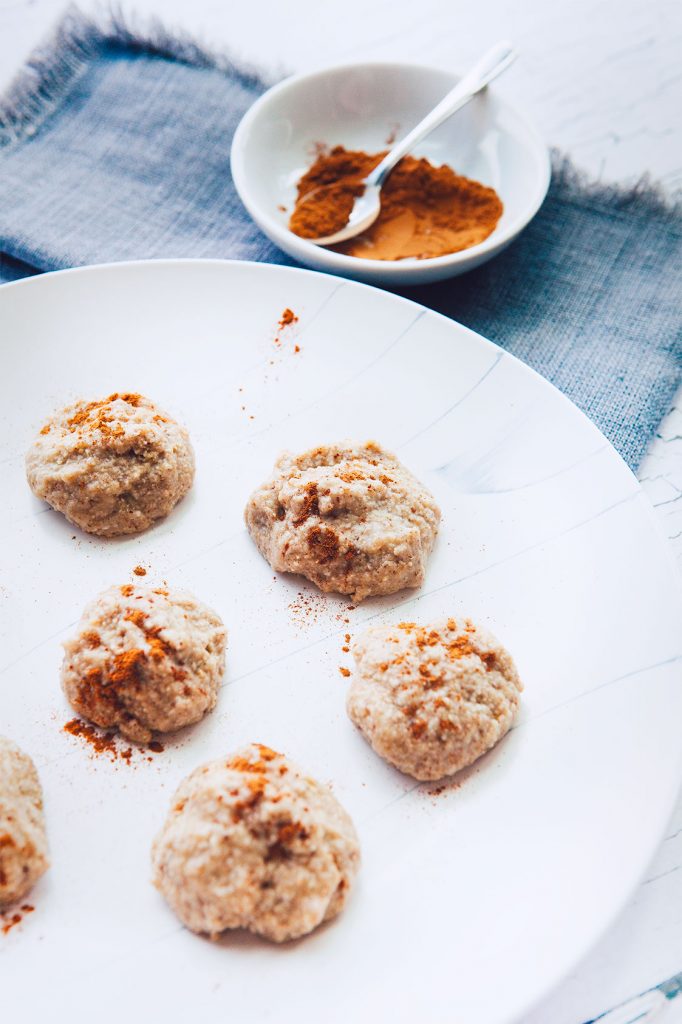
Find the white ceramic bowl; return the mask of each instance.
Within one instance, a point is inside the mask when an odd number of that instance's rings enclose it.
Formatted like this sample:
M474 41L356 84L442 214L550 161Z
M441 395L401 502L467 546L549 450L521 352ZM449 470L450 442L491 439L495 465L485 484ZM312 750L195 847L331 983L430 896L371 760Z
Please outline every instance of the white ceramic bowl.
M231 156L233 180L245 207L266 235L286 253L309 267L365 281L387 284L419 284L458 275L487 261L512 242L539 209L549 186L550 167L547 149L534 126L488 88L420 144L415 153L437 164L448 163L458 172L495 188L504 202L504 213L493 233L483 243L457 253L426 260L375 261L343 255L318 246L291 233L286 226L296 194L296 182L314 159L316 142L375 152L387 148L387 138L411 129L447 92L460 77L449 71L409 64L370 63L345 65L290 78L267 91L247 112L234 135Z

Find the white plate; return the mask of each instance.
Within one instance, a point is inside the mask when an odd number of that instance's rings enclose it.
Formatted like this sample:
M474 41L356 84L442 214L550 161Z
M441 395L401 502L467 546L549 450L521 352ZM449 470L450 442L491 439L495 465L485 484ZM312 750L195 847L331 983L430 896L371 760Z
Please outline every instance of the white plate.
M37 910L0 941L3 1019L85 1021L145 1020L332 1024L371 1020L427 1024L510 1024L573 967L623 905L656 847L671 809L679 777L682 700L677 584L650 508L626 466L587 419L538 375L464 327L394 296L322 275L264 265L181 261L100 267L48 275L0 289L0 324L5 347L2 380L2 678L0 728L35 756L44 785L53 866L30 897ZM149 849L180 779L198 764L253 738L284 751L333 787L356 821L365 857L359 885L341 918L303 941L279 948L253 938L231 935L215 945L183 930L149 883ZM296 449L347 435L382 440L432 488L444 511L442 529L423 590L367 602L351 612L342 598L321 597L299 579L274 575L244 533L242 506L284 445ZM70 716L58 684L61 649L87 599L109 584L128 581L138 562L151 567L148 578L187 588L220 611L229 629L228 675L215 712L149 763L136 757L133 767L96 758L60 728ZM441 614L466 614L490 626L512 650L527 688L519 724L502 744L439 796L392 770L376 757L344 716L343 634L357 635L369 620L428 619ZM80 534L33 498L23 478L23 452L49 412L75 396L100 396L117 389L139 389L176 414L190 429L197 453L197 486L166 522L140 537L107 543ZM273 342L283 308L291 307L300 320ZM297 592L310 596L307 620Z
M349 256L316 245L289 232L287 225L296 195L296 183L311 164L319 142L376 152L387 149L387 137L403 135L423 118L457 82L459 76L449 71L420 65L371 62L339 66L292 77L269 90L252 105L239 124L232 143L231 166L234 184L249 213L269 238L284 251L305 265L361 280L395 285L431 282L454 276L477 267L507 247L537 212L545 196L551 178L547 146L529 120L500 98L497 85L485 90L419 144L414 153L437 164L448 163L459 172L496 189L504 204L504 213L492 234L482 243L457 253L425 260L376 261Z

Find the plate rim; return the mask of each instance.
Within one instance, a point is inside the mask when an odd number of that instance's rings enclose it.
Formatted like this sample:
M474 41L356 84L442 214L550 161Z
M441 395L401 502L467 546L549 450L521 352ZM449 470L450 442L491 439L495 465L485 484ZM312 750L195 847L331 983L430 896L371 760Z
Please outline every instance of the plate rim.
M566 395L559 388L528 364L499 345L455 319L408 298L372 284L317 270L274 263L244 260L192 257L128 260L91 264L36 274L0 285L0 314L2 310L3 295L41 286L42 282L57 278L88 277L123 270L146 271L152 269L195 267L209 267L236 268L258 273L278 272L297 277L302 274L377 293L389 301L398 302L427 313L474 338L477 343L500 352L550 389L581 418L608 447L611 460L615 455L620 467L636 485L633 495L637 495L641 507L646 512L652 535L665 557L666 573L677 598L682 621L682 581L670 557L667 539L653 507L634 473L597 425ZM517 1014L500 1017L500 1024L519 1024L524 1016L538 1008L552 993L592 952L624 911L645 874L647 868L660 845L665 829L671 818L682 789L682 746L677 755L678 770L676 782L670 781L659 828L651 835L646 852L632 868L632 882L623 891L609 914L600 921L589 942L545 980L531 999ZM679 670L682 683L682 665Z
M636 476L612 443L595 423L565 394L551 381L517 356L456 319L429 307L413 299L397 294L378 285L306 267L291 266L263 261L194 257L176 257L113 261L83 265L38 273L0 285L0 296L9 289L16 289L35 285L37 281L50 280L56 277L80 275L124 268L134 268L167 266L178 267L185 265L227 266L245 268L265 268L298 276L299 274L337 281L339 285L368 290L382 295L389 300L406 304L459 329L502 354L504 358L513 360L525 372L531 375L550 388L565 403L599 436L617 458L623 470L634 480L643 496L643 491Z

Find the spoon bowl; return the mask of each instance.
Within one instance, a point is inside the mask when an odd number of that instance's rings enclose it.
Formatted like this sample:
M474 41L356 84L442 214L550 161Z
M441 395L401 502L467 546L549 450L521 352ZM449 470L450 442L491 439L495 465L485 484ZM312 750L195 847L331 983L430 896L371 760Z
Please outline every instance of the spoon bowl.
M347 240L360 234L369 228L375 222L379 215L381 207L381 190L379 185L366 182L364 186L364 192L355 199L349 216L344 227L333 233L321 237L317 237L309 240L320 246L331 246ZM322 187L309 194L310 198L324 191L326 187ZM309 196L304 196L302 202L306 202Z

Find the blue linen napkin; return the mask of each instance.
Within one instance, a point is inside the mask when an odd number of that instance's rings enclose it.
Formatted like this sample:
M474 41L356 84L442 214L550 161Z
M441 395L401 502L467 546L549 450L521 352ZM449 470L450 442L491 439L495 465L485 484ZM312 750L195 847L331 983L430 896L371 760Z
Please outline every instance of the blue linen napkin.
M160 257L214 257L293 263L261 234L240 203L230 177L229 156L232 135L242 115L266 86L257 74L160 29L135 34L117 17L99 25L74 11L63 22L49 45L35 53L0 106L0 283L36 273L92 263ZM682 371L679 274L682 234L680 213L644 184L627 190L586 183L565 158L555 157L551 188L540 213L512 246L481 269L439 284L399 291L466 324L530 364L565 392L603 431L632 468L636 467L675 393Z

